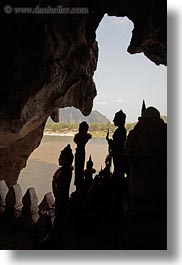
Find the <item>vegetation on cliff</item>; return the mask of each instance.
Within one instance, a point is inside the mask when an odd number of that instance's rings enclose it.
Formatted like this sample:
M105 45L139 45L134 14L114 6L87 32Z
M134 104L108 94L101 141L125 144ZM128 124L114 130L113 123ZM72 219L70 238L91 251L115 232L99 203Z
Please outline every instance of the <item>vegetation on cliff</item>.
M63 134L70 133L75 134L78 130L78 124L72 123L66 123L60 122L62 123L47 123L45 128L45 132L48 133L58 133ZM112 135L112 134L116 128L112 123L102 124L93 123L89 123L89 131L92 135L94 137L105 137L107 133L108 129L109 129L110 134ZM133 129L136 123L127 123L125 127L126 127L128 133L131 129Z
M94 137L100 138L102 137L106 137L109 128L109 131L111 136L116 128L113 123L110 122L108 118L99 112L95 110L93 110L89 116L85 116L77 109L73 107L68 107L66 108L59 109L59 120L62 122L56 123L55 123L49 118L46 124L45 131L46 134L74 134L78 132L79 123L83 121L84 119L89 125L89 131L92 135ZM129 131L133 129L136 124L136 122L134 123L128 123L125 125L127 132L128 133L130 132ZM167 123L167 118L166 116L162 116L163 120Z
M45 129L45 133L49 134L53 133L52 134L56 133L57 134L74 134L78 132L79 123L74 123L66 122L68 123L62 122L58 123L48 122L46 125ZM111 136L116 128L113 123L109 122L107 123L99 123L101 124L95 123L89 123L89 131L92 135L94 137L101 138L106 137L106 135L109 128L109 131ZM127 123L125 126L128 134L130 130L132 130L136 124L137 123ZM160 117L163 118L164 121L167 122L167 117L165 116Z

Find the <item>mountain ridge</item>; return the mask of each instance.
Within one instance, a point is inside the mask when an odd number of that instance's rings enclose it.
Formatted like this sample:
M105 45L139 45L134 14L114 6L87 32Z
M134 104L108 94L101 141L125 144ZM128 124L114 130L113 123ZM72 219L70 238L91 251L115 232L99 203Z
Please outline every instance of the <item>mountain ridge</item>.
M63 108L59 109L59 122L67 123L71 123L78 124L82 122L82 121L86 121L88 123L100 123L105 124L110 123L109 119L98 111L97 110L93 110L90 115L86 116L83 115L80 110L73 107L65 107L67 108ZM49 118L48 122L52 122L52 120L53 119Z

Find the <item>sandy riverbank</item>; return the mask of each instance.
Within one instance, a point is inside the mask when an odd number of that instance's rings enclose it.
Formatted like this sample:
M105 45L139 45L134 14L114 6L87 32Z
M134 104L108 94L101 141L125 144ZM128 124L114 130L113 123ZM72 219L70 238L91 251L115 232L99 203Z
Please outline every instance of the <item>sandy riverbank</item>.
M65 136L74 137L74 135L78 132L76 131L62 131L64 132L57 131L45 130L44 133L45 136ZM93 139L94 138L105 138L107 133L103 131L96 131L92 132L92 131L88 133L91 133ZM112 136L112 134L109 135Z

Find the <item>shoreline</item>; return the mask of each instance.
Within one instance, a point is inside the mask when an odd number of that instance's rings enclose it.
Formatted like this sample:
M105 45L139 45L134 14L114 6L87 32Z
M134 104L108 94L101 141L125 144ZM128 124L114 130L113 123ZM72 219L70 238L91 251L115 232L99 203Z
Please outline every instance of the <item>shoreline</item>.
M44 131L43 137L44 136L53 136L68 137L74 137L77 132L78 131L74 132L76 131L73 132L71 131L65 132L58 132L48 131ZM92 136L92 138L98 138L102 139L106 137L106 132L102 133L104 132L100 132L98 131L96 132L89 132Z
M65 136L74 137L75 134L71 133L72 132L65 133L51 132L44 132L43 136Z

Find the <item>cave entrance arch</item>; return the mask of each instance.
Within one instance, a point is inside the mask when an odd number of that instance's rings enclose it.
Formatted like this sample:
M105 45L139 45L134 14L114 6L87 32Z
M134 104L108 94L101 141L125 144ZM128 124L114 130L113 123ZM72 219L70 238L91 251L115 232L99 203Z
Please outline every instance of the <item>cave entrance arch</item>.
M98 94L94 100L94 104L93 109L98 110L105 115L112 121L115 112L122 107L127 115L127 122L136 122L140 113L142 100L145 99L148 105L153 105L159 109L162 114L166 114L166 99L167 95L166 82L166 68L163 66L157 66L141 53L132 55L127 52L127 48L130 42L133 28L133 23L126 17L113 17L105 15L97 29L96 36L99 48L99 53L97 69L94 75L94 80L96 84ZM49 148L47 142L43 141L40 146L29 158L27 167L20 174L19 182L25 191L28 186L33 185L38 191L42 186L42 179L44 179L43 191L40 191L41 195L51 190L51 183L53 174L57 167L57 158L59 155L59 150L63 148L68 142L60 142L63 140L56 138L59 148L53 149ZM162 95L164 104L160 105L161 97ZM58 153L52 154L53 150ZM100 168L97 165L97 172ZM94 156L92 160L97 160ZM48 152L46 158L45 152ZM73 144L73 152L75 147ZM104 158L105 154L103 154L103 162ZM69 143L72 141L69 138ZM149 90L153 91L151 94Z
M127 115L127 122L136 122L141 110L142 100L145 99L147 106L154 106L159 109L162 115L167 115L167 68L163 65L157 65L148 58L142 53L130 54L127 50L130 44L132 36L132 32L134 27L133 22L126 17L118 17L105 15L99 25L96 32L96 37L98 42L99 50L97 69L94 75L94 80L96 83L97 91L97 95L94 101L94 108L97 108L112 120L115 112L120 108L124 108L124 110Z

